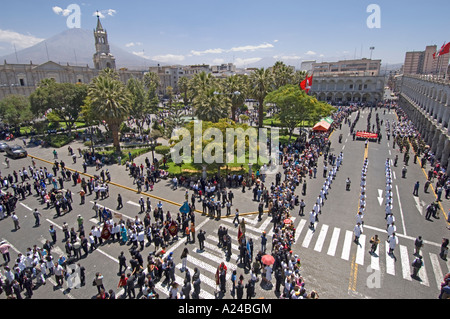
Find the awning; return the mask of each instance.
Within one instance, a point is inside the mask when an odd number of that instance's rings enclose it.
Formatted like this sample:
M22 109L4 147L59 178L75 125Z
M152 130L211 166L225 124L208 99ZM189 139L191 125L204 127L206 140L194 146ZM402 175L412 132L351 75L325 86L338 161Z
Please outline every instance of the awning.
M326 121L320 121L320 122L316 124L313 128L313 131L328 131L331 125L331 124Z
M319 122L324 121L330 124L331 124L335 121L330 117L324 117L326 118L322 118Z

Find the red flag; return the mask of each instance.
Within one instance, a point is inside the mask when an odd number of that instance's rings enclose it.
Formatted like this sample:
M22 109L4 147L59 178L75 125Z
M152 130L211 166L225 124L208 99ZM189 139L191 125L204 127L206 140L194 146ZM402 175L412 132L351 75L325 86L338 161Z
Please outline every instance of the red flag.
M105 240L108 240L111 236L111 228L112 226L105 223L101 233L101 238Z
M238 231L238 241L239 243L243 235L243 232L241 231L241 227L239 224Z
M446 54L450 52L450 42L448 43L443 45L440 50L438 55L440 56Z
M311 74L311 76L304 79L300 84L300 88L306 92L308 95L308 93L311 88L312 84L313 77Z

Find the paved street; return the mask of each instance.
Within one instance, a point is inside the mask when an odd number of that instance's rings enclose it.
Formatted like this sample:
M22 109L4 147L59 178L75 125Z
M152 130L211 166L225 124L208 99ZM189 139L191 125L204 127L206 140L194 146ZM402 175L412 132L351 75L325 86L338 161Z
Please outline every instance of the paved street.
M437 297L443 277L450 269L450 263L439 257L441 239L449 235L445 219L450 207L448 200L443 197L439 219L425 220L425 207L436 199L431 187L428 194L423 192L423 186L426 180L426 172L414 163L412 154L406 178L402 178L403 156L385 136L384 123L398 120L395 113L379 109L372 111L372 124L377 113L384 122L381 130L383 137L380 143L370 142L366 149L363 141L353 140L348 125L342 124L342 129L333 132L331 139L331 153L338 155L341 151L344 156L343 163L336 175L314 231L309 228L308 213L312 208L324 181L322 177L323 159L319 159L317 177L307 180L307 194L302 196L300 187L295 192L306 201L305 216L298 216L298 206L291 212L296 229L293 251L301 260L301 273L306 283L307 291L315 290L323 299L376 298L413 298L432 299ZM182 285L185 275L181 270L181 252L186 246L189 250L187 265L192 275L194 266L200 268L202 284L201 298L233 298L230 294L231 283L229 279L232 270L237 270L238 275L243 274L246 281L250 277L236 261L238 255L237 228L232 222L232 217L217 220L204 216L199 211L196 215L196 231L206 230L207 238L204 251L200 251L197 243L186 243L186 239L181 237L167 248L167 255L172 251L176 267L176 281ZM55 209L45 209L35 194L18 201L16 209L21 228L15 232L13 223L10 217L0 221L0 238L12 244L11 255L12 262L19 253L25 254L28 248L35 244L42 245L51 238L48 230L51 224L56 228L58 238L53 250L56 256L64 253L62 225L65 221L72 227L76 227L78 213L84 217L86 231L99 222L92 208L95 195L87 195L85 205L80 205L79 186L66 181L64 188L73 191L73 211L60 217L55 217ZM164 211L170 210L175 216L184 200L185 188L173 190L169 181L163 180L156 184L153 192L138 194L132 180L124 166L113 165L104 167L111 173L112 181L109 187L109 197L97 202L131 220L138 216L142 219L138 202L141 196L150 198L153 207L162 199ZM86 285L77 289L55 288L54 276L35 291L33 298L57 299L68 298L80 299L95 298L97 290L92 284L96 271L104 275L104 285L107 290L112 289L120 296L122 290L117 287L119 266L117 257L122 250L129 261L129 246L109 241L78 261L86 268ZM263 231L267 231L269 250L273 225L266 213L261 222L257 220L258 203L252 201L252 191L242 193L240 188L235 188L232 213L238 207L247 224L247 236L253 239L256 250L260 249L260 236ZM392 256L388 254L386 224L384 207L385 183L385 162L390 159L393 176L393 212L397 229L398 243ZM28 146L29 158L11 161L9 170L2 162L2 175L31 165L31 157L35 158L37 167L46 167L51 170L53 159L52 149ZM353 242L353 230L359 205L361 171L366 155L368 159L367 174L367 197L363 231L358 244ZM411 277L415 238L421 234L425 244L422 252L424 264L419 273L419 279ZM226 227L233 241L231 261L225 261L225 251L217 246L217 230L220 226ZM226 295L216 293L215 275L217 267L223 260L228 267ZM68 168L82 172L81 159L73 164L66 147L58 150L58 161L63 160ZM256 290L256 297L277 298L272 287L267 287L259 280ZM369 239L377 233L381 241L375 254L369 254ZM363 109L355 130L365 130L369 109ZM168 287L161 280L155 287L161 298L168 297ZM41 225L34 228L34 218L32 212L36 207L42 214ZM144 259L154 250L153 243L140 252ZM120 193L123 199L124 207L118 211L116 197ZM420 182L419 196L412 195L413 187L416 181ZM88 167L87 174L91 176L100 174L94 167ZM134 160L139 164L144 163L145 157L151 158L151 154L146 154ZM350 191L346 191L345 182L348 177L352 182ZM75 142L70 146L76 151L82 144ZM394 168L393 159L399 155L399 164ZM274 176L268 176L267 185L274 181ZM338 143L339 134L343 135L342 143ZM195 207L201 210L201 202Z

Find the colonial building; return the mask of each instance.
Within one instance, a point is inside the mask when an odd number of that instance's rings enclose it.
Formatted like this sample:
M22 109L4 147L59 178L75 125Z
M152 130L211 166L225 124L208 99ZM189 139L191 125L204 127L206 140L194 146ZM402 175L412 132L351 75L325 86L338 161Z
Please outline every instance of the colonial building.
M400 93L399 98L399 104L408 116L418 130L426 144L429 145L436 158L448 172L450 169L450 83L449 80L439 79L435 76L427 75L404 75L398 78L398 89Z
M110 53L110 47L108 41L108 36L106 30L104 30L99 17L97 14L98 21L97 22L97 27L94 31L95 43L96 52L93 58L95 69L102 70L107 68L112 69L116 69L115 57Z
M380 72L381 60L374 60L362 58L362 59L331 62L312 63L311 72L313 75L313 80L311 92L318 100L336 104L346 104L354 102L372 103L376 103L382 100L384 92L384 87L385 77L379 75Z
M376 103L382 100L384 92L384 76L318 76L313 78L311 93L320 101L325 101L337 104L341 103L344 104L353 102Z
M377 76L380 72L381 60L375 60L363 58L362 59L348 60L343 60L335 62L330 62L312 63L312 72L314 76L341 76L345 75L370 76Z
M53 79L58 83L89 83L105 68L116 68L115 58L110 52L107 33L104 29L98 17L97 27L94 31L94 35L96 52L93 57L95 68L91 68L86 65L85 67L81 66L63 65L50 61L38 65L33 63L31 60L29 64L10 64L5 61L3 65L0 65L0 100L9 95L20 95L29 96L38 86L43 79ZM119 79L125 84L131 77L142 79L146 71L130 71L126 69L118 69Z

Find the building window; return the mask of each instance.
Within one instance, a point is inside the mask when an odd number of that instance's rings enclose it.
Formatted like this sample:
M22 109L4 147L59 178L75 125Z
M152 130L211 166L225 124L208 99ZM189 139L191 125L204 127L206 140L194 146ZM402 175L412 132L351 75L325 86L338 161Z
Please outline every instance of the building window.
M22 79L20 79L19 78L20 86L24 87L22 86L26 86L25 85L24 79L20 78Z

